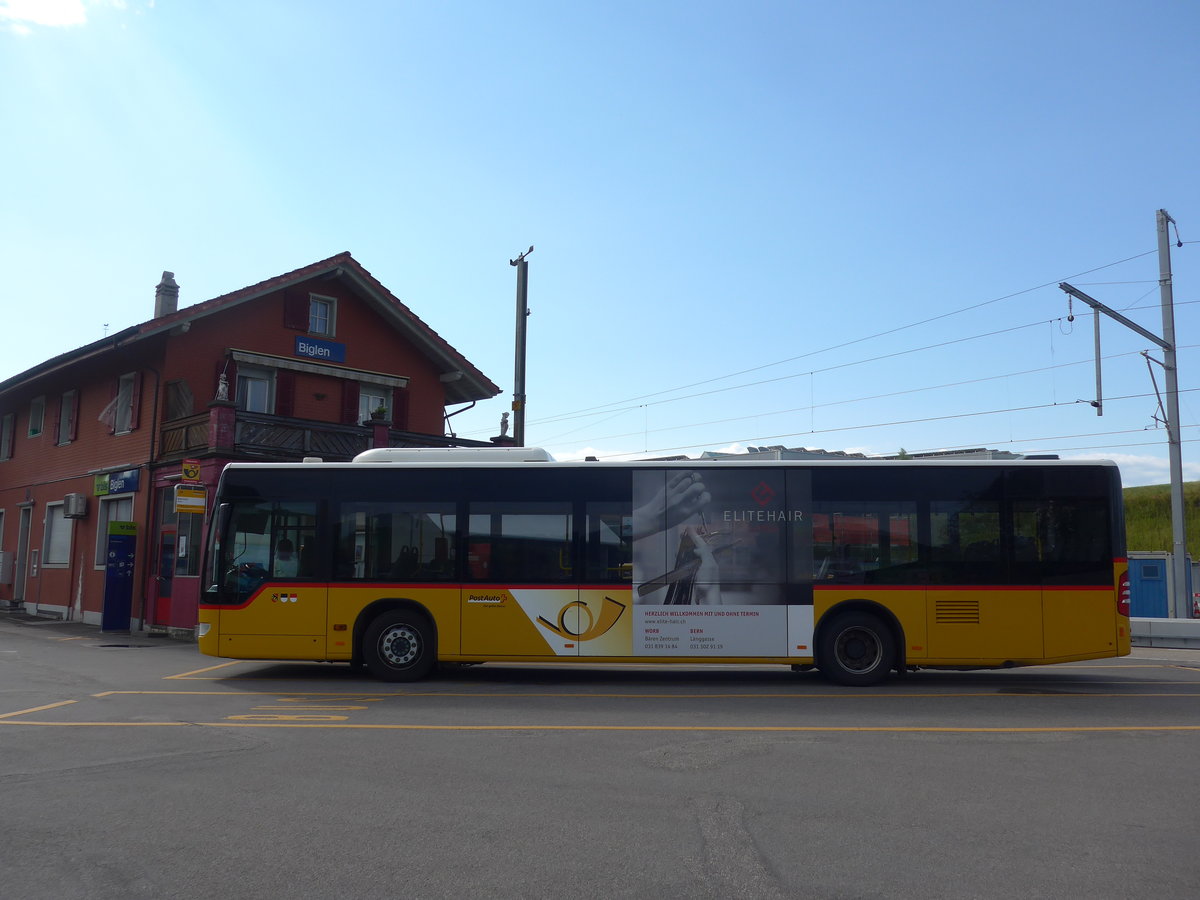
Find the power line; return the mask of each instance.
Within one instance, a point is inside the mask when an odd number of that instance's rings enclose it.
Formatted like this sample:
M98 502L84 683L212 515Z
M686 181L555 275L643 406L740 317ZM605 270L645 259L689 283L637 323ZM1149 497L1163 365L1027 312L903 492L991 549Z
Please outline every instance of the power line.
M1087 401L1076 400L970 412L836 427L761 436L721 440L695 441L685 445L648 449L636 453L632 452L609 454L600 458L614 458L653 453L663 453L689 450L701 445L716 446L732 444L755 445L774 441L785 440L811 435L825 434L937 422L1049 409L1076 405ZM1108 398L1109 402L1148 398L1156 395L1145 393L1127 395ZM1195 392L1200 388L1180 390L1180 394Z
M590 411L603 409L610 414L599 421L542 439L543 443L560 439L588 427L593 427L616 418L625 412L737 390L822 374L839 369L862 365L904 355L931 350L988 337L992 337L1025 329L1039 327L1044 324L1061 323L1068 320L1064 317L1035 322L949 340L881 355L798 373L705 391L661 400L648 404L637 404L612 410L601 407L595 407L572 414L565 414L537 420L531 424L542 426L584 418L593 417L602 413ZM918 388L894 393L897 395L935 389L1029 374L1082 364L1087 361L1075 362L992 376L960 382ZM751 418L812 409L875 398L866 397L780 411L770 411L738 418ZM1196 304L1200 302L1196 300L1175 302L1176 307ZM1157 308L1156 305L1137 307L1127 307L1126 311ZM1114 359L1132 354L1122 353L1103 357L1103 359ZM736 421L736 418L692 424L711 424L727 421ZM1190 345L1178 349L1193 349L1196 345ZM629 435L615 435L610 437L621 437ZM878 395L884 397L893 395ZM594 438L599 440L608 438Z
M878 394L829 401L822 403L777 410L770 410L739 416L729 417L660 428L613 434L592 438L591 441L612 440L646 434L657 434L712 425L719 425L752 419L808 412L856 403L884 399L936 390L965 386L1036 374L1088 364L1093 361L1086 359L971 379L937 384ZM1101 357L1106 361L1140 355L1140 351L1130 351ZM542 443L549 444L579 430L578 428L568 432L543 438ZM1190 345L1179 349L1193 349L1199 345ZM613 415L603 420L600 424L617 417ZM627 412L643 407L632 407L621 412Z
M1082 433L1071 435L1058 435L1021 438L995 439L976 441L969 444L943 446L909 451L913 453L933 452L939 450L960 450L984 446L1020 444L1026 445L1043 441L1054 441L1139 434L1143 434L1151 429L1124 429L1105 432ZM1145 441L1119 445L1111 444L1101 444L1084 447L1067 448L1039 447L1031 449L1026 452L1064 452L1074 450L1094 449L1121 446L1155 446L1158 442ZM1200 428L1200 423L1183 427L1192 429ZM1200 442L1200 437L1192 440Z
M1087 274L1120 265L1153 254L1157 250L1151 250L1061 278L924 319L806 353L691 383L548 417L541 422L558 421L592 412L607 412L611 406L633 403L743 375L855 345L965 313L1049 287L1056 287L1061 281L1077 279Z
M818 369L709 390L622 408L613 412L621 412L672 403L722 393L802 378L930 350L1041 326L1062 319L1041 321L945 341L921 347L906 349L859 360L837 364ZM533 424L544 425L586 417L588 413L582 412L577 414L566 415L540 420Z
M984 338L993 337L1043 325L1067 321L1067 317L1058 317L959 338L955 338L933 344L893 352L850 362L840 363L822 368L705 391L657 400L650 403L639 403L614 409L608 409L612 404L544 418L531 423L540 427L601 414L595 410L618 414L632 410L661 405L753 387L822 374L837 370L880 361L914 353L937 349ZM1188 301L1174 304L1178 307L1196 303L1200 301ZM1127 307L1125 312L1156 307ZM724 376L695 384L699 385L733 376ZM610 416L601 421L610 421Z

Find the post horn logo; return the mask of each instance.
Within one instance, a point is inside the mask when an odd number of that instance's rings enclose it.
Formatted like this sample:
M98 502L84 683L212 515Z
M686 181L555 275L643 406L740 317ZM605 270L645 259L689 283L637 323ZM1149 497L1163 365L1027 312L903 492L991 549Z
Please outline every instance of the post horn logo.
M537 621L545 627L564 638L585 641L600 637L613 627L626 609L626 605L606 596L598 620L586 603L579 600L570 602L563 606L558 615L558 621L556 625L540 615ZM567 616L572 609L578 609L587 614L587 626L577 632L567 621ZM584 620L581 614L579 621L581 626Z

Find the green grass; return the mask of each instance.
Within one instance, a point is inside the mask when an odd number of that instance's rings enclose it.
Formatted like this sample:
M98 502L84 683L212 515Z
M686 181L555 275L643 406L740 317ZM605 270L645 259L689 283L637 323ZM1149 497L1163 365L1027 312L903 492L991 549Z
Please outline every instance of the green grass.
M1127 547L1129 551L1171 551L1173 547L1169 484L1124 488ZM1200 482L1186 482L1184 486L1184 501L1188 551L1193 559L1200 559Z

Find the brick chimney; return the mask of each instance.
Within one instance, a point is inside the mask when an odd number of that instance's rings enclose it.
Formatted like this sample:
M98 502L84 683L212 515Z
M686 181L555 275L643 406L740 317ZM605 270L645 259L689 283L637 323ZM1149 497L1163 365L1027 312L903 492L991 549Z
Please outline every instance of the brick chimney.
M175 281L173 272L163 271L160 283L156 286L155 297L155 307L154 318L159 318L176 312L178 308L179 286Z

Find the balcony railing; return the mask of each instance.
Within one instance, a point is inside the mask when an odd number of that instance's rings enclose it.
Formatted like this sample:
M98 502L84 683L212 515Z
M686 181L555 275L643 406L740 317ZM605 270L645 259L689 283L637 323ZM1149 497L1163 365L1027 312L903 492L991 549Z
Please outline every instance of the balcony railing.
M183 458L190 454L199 453L208 449L209 415L205 413L167 422L161 427L159 457L172 458Z
M348 460L371 446L371 429L366 427L341 425L283 418L269 415L243 412L237 411L234 451L237 457L258 457L274 460L299 460L306 456L315 456L331 461Z
M195 456L223 455L233 458L281 461L298 461L307 456L316 456L328 461L345 461L374 446L375 427L329 423L234 410L233 447L215 446L212 435L216 432L211 412L166 422L161 429L159 461L167 461ZM405 447L490 446L483 442L388 429L386 446Z

